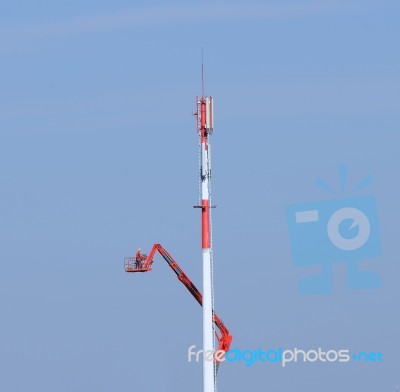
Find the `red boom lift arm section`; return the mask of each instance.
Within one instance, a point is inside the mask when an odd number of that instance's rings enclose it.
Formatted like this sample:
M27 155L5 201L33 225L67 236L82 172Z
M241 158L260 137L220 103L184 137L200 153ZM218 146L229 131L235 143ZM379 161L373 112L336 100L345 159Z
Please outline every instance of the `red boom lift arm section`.
M151 271L154 257L157 250L168 264L170 268L174 271L178 278L201 306L202 306L202 293L197 288L170 254L159 244L154 244L148 256L139 254L137 257L125 257L125 272L144 272ZM219 345L218 349L225 353L229 351L232 339L232 337L222 321L214 311L213 314L213 319L214 323L218 328L220 332L220 336L215 332ZM216 358L216 362L219 363L219 362Z

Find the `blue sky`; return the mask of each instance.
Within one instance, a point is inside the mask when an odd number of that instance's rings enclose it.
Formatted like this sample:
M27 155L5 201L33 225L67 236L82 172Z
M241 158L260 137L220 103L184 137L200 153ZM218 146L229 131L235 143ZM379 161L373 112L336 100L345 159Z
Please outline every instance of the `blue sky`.
M275 364L222 364L219 379L219 390L328 391L392 391L400 384L398 290L399 263L397 242L398 204L400 61L398 47L400 6L396 1L375 0L323 1L183 2L71 1L65 3L45 1L0 2L0 207L1 263L0 286L2 317L0 340L1 389L9 391L201 391L201 365L187 363L187 347L201 344L201 310L159 258L152 272L138 276L123 273L123 257L158 242L165 246L200 287L201 277L200 217L192 207L198 200L198 151L193 112L196 95L201 94L201 47L204 47L206 93L215 96L215 131L212 137L213 153L213 220L217 312L233 333L235 348L347 348L353 351L382 351L385 357L382 364L294 364L283 369ZM358 194L376 196L383 255L377 259L360 261L360 268L379 273L383 286L377 290L351 290L346 285L346 264L340 261L333 266L334 288L332 295L302 295L297 288L300 278L319 271L317 267L296 268L292 263L286 216L287 205L333 199L314 184L319 176L339 190L338 165L349 165L349 185L355 185L368 174L374 182Z

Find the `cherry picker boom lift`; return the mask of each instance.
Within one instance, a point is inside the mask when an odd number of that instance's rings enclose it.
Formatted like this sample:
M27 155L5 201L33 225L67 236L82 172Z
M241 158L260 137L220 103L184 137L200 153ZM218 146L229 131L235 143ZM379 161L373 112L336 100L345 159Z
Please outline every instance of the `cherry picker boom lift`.
M135 257L125 257L124 261L125 271L128 272L144 272L151 271L154 257L157 250L168 264L170 268L174 271L178 278L200 305L202 307L202 294L169 253L159 244L154 244L148 256L140 253L140 249ZM232 339L232 337L222 321L214 311L213 314L213 321L221 333L218 335L216 331L215 334L219 344L218 349L225 353L229 351ZM217 357L215 360L218 366L220 361L219 361Z

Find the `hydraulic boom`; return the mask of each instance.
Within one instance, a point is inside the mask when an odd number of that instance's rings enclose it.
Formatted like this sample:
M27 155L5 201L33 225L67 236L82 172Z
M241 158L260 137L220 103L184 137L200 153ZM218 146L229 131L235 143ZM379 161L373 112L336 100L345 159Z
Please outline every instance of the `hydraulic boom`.
M154 244L148 256L143 254L139 250L135 257L125 257L125 272L144 272L151 271L155 254L157 250L168 264L170 268L174 271L178 278L201 306L202 306L202 293L197 288L170 254L159 244ZM218 349L226 353L230 348L232 337L221 319L213 311L213 321L219 330L220 331L220 335L215 332L219 345ZM217 357L216 359L217 364L219 364Z

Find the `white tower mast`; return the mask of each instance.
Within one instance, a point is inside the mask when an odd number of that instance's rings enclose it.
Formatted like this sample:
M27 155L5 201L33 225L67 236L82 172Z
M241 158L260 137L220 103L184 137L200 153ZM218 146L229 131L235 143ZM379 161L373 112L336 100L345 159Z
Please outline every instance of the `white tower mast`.
M202 231L203 272L203 353L203 392L215 392L215 376L213 355L207 354L208 353L214 353L213 311L213 305L211 251L210 212L210 189L209 184L211 176L211 169L210 165L211 159L210 152L209 135L213 130L213 101L212 97L204 97L204 91L202 98L197 100L197 117L198 131L200 134L201 156L201 168L200 172L201 186Z

